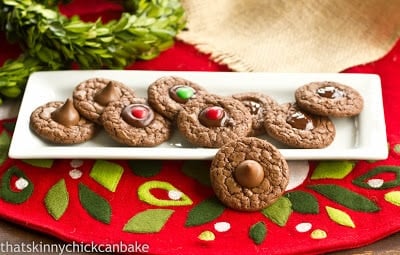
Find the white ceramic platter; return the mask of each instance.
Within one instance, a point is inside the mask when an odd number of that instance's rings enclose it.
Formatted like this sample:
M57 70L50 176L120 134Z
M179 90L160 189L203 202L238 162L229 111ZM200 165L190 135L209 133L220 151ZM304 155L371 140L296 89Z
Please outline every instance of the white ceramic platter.
M287 160L356 159L366 159L370 160L385 159L388 154L385 123L380 79L378 75L368 74L319 73L261 73L221 72L187 72L108 70L91 70L87 71L54 71L33 73L29 78L21 104L9 152L10 158L93 158L116 159L211 159L218 149L199 148L188 143L176 130L172 138L159 146L150 148L138 147L129 147L116 143L103 130L93 139L80 145L57 145L46 142L34 134L29 127L29 120L31 112L38 107L50 101L65 101L68 97L72 97L72 91L77 84L89 78L102 77L117 80L134 89L139 96L146 97L148 85L160 77L173 75L188 79L201 85L210 92L222 95L228 95L240 92L259 92L267 94L275 99L280 103L293 102L295 89L302 85L312 81L334 81L346 84L355 88L361 93L365 101L364 108L360 115L352 118L333 119L337 132L334 142L325 149L293 149L272 140L266 136L261 138L267 139L276 146Z

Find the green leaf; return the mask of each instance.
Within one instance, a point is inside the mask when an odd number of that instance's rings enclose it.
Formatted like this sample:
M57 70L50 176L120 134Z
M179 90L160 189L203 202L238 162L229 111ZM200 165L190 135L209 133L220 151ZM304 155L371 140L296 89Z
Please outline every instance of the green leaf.
M321 161L317 166L314 171L311 177L312 180L323 179L342 179L346 177L353 169L355 165L355 161Z
M47 193L44 200L46 208L49 213L53 218L57 220L60 219L65 212L68 206L69 202L69 194L67 190L65 181L66 180L62 179L53 185Z
M353 180L353 184L357 185L357 186L369 189L373 188L374 189L387 189L396 187L400 186L400 167L396 166L378 166L369 171L363 175ZM395 175L395 179L391 181L387 181L382 184L382 186L378 187L372 187L369 185L367 181L375 176L379 174L383 174L384 173L394 173Z
M90 177L91 177L104 187L111 191L111 192L115 192L116 189L122 176L124 170L123 167L116 163L104 160L96 160L92 168L90 173Z
M258 245L262 243L263 243L267 234L267 229L264 222L260 221L251 226L249 230L249 236L253 241L254 243Z
M11 142L11 138L10 137L6 131L3 131L0 135L0 165L2 165L7 158L8 156L9 147Z
M195 226L204 224L209 222L219 217L223 212L225 208L216 197L213 197L206 199L201 202L196 206L192 208L188 215L187 219L185 223L185 226Z
M51 168L54 162L54 160L52 159L22 159L22 161L32 166L44 168Z
M33 192L34 187L33 184L25 174L24 172L15 166L14 166L10 168L3 174L3 175L1 179L0 188L0 197L6 201L11 203L20 204L24 202L29 199ZM23 178L28 184L23 190L16 192L14 192L11 188L11 180L13 176L20 178Z
M385 201L386 201L392 204L400 207L400 191L393 191L386 193L384 196Z
M319 212L319 205L317 199L311 194L307 192L301 191L292 191L285 194L285 195L290 201L292 205L292 209L297 212L305 214L318 214Z
M367 212L376 212L380 210L376 203L364 196L342 187L336 185L330 184L318 184L320 185L315 185L307 186L311 189L340 204L348 208L356 211Z
M161 181L157 181L149 181L144 183L139 186L138 191L138 195L140 200L152 205L159 206L180 206L191 205L193 202L187 195L180 191L170 183ZM180 194L180 198L175 200L173 199L169 200L156 198L151 192L151 189L162 189L168 192L176 192Z
M282 227L285 226L292 212L291 203L289 199L285 197L281 197L271 205L261 211L261 213L267 217L276 224Z
M202 184L207 186L211 186L211 183L209 175L210 174L209 169L209 165L207 161L189 160L188 160L183 163L182 169L181 169L184 174L194 179L195 179Z
M162 161L160 160L129 160L128 163L129 166L135 175L148 178L156 175L161 171L162 167Z
M137 214L128 221L124 226L123 231L127 232L138 233L155 233L159 232L166 223L174 211L170 209L149 209L144 211Z
M345 212L343 211L332 207L326 206L325 208L331 220L332 220L340 225L349 227L354 228L355 228L355 225L353 221L349 215Z
M101 222L109 224L111 219L111 209L110 205L107 200L102 197L93 191L88 187L80 182L79 187L79 199L83 207L88 213L90 215L97 220L101 221Z

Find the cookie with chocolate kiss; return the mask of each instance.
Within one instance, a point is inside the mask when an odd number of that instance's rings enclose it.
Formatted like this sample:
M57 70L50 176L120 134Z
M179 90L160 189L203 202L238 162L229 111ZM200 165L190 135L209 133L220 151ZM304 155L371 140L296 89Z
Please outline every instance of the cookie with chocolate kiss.
M36 108L30 115L30 128L40 137L52 143L59 144L78 144L90 140L96 133L98 129L97 125L83 117L75 108L72 102L72 99L68 99L64 102L60 101L52 101Z
M210 172L210 176L212 187L216 195L223 204L233 209L241 211L258 211L267 207L277 200L284 192L287 186L289 179L289 169L286 161L281 154L278 149L264 139L253 137L244 137L226 144L219 149L212 161Z
M124 84L117 81L104 78L97 77L83 81L76 86L73 91L73 101L76 109L86 118L100 125L100 121L99 119L104 109L110 102L117 101L125 101L131 98L135 97L135 92Z

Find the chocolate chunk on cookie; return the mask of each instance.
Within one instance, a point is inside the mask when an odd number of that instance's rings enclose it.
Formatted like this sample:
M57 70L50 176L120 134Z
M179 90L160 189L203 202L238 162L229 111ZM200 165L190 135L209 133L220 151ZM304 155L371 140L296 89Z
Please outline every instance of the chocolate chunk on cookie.
M179 113L176 120L177 126L182 135L191 143L198 146L203 147L215 148L220 147L226 143L241 137L247 136L251 129L251 115L248 109L240 102L230 97L223 97L216 95L207 94L195 100L188 102Z
M172 133L171 122L153 110L143 98L132 98L127 101L115 101L108 104L105 108L100 118L104 129L111 137L111 138L120 143L131 146L138 146L149 147L158 145L169 139Z
M58 144L79 144L91 139L95 134L98 128L97 128L96 124L82 117L74 107L71 99L67 99L66 102L58 101L50 102L38 107L31 113L30 120L30 127L37 135L46 140Z
M99 119L104 109L109 103L113 101L124 100L129 100L129 98L135 97L135 92L131 89L126 86L122 83L117 81L104 78L93 78L86 80L77 85L73 91L73 96L75 108L84 116L88 119L100 125L100 121Z
M170 76L166 76L158 79L148 86L148 101L152 108L165 117L171 120L175 120L178 113L181 109L183 105L203 94L207 93L206 90L199 85L193 82L180 77Z
M317 115L337 117L350 117L359 114L363 108L363 99L360 93L350 86L331 81L326 81L322 82L312 82L298 88L295 92L295 98L299 107L309 112Z
M264 122L265 117L265 113L271 110L272 106L278 104L276 101L269 96L261 93L251 92L246 93L240 93L232 95L232 97L238 100L244 104L249 110L251 114L252 118L252 129L248 136L257 136L265 133Z
M271 111L266 114L265 125L266 132L273 138L291 147L300 148L323 148L332 143L336 134L336 130L333 122L327 117L311 114L302 110L294 103L288 103L275 106Z
M210 170L210 177L213 190L222 203L231 208L242 211L258 211L270 205L283 194L287 186L289 179L289 171L287 163L279 151L271 144L265 140L253 137L244 137L223 145L216 154L212 162Z

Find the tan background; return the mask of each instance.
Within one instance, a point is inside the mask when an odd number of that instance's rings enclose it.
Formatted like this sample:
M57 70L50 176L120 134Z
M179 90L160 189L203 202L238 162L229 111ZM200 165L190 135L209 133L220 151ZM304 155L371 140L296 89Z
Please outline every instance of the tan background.
M226 64L232 69L238 71L298 72L337 72L352 66L365 63L379 59L390 50L400 35L400 0L246 0L183 0L188 20L187 31L180 32L178 39L196 46L201 52L209 54L216 62Z

